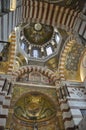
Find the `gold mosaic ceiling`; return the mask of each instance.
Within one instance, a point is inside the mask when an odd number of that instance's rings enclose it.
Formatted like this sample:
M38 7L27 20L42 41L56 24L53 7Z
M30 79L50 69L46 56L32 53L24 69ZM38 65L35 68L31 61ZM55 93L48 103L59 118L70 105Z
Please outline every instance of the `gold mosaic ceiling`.
M20 130L31 130L35 129L33 128L35 124L33 124L37 122L38 130L56 130L56 125L57 127L57 129L64 130L64 128L62 120L62 114L59 107L59 103L57 97L56 89L52 88L44 88L40 86L41 87L30 86L16 85L15 87L14 85L13 97L12 95L11 105L9 113L6 127L7 129ZM38 114L41 116L36 116L37 118L41 118L34 121L34 123L32 117L33 113L32 111L35 111L35 115ZM15 111L16 115L14 116L13 114ZM29 121L29 114L30 116L31 118ZM57 116L57 112L58 114L58 119ZM31 116L30 114L29 113L31 113ZM20 99L20 103L19 101ZM26 111L27 109L27 113ZM34 119L36 119L35 117Z
M34 44L38 45L42 45L50 40L53 34L53 27L51 26L46 25L38 23L30 23L30 24L24 27L23 32L24 35L28 42Z
M54 104L50 99L43 95L38 92L30 92L30 93L23 95L16 103L14 109L14 117L17 117L20 121L21 123L22 121L28 123L26 122L31 122L33 123L35 121L39 122L40 121L45 121L51 119L53 118L51 117L55 117L56 113L56 109Z

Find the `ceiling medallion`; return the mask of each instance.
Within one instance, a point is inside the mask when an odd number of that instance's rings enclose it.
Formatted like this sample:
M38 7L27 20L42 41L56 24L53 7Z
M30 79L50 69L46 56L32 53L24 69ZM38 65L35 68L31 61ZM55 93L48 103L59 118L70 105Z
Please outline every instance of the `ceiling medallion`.
M39 23L38 23L34 25L34 27L36 31L40 31L42 29L42 25Z

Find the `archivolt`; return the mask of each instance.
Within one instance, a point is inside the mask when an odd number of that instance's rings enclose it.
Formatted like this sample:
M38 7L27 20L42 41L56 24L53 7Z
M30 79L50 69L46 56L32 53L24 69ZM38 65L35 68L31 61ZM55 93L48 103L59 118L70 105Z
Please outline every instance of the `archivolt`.
M44 67L34 65L30 65L28 66L24 66L14 72L12 72L13 80L17 81L15 80L19 79L17 78L24 74L28 72L34 71L39 72L44 75L48 77L55 83L58 79L56 76L56 74L52 71Z

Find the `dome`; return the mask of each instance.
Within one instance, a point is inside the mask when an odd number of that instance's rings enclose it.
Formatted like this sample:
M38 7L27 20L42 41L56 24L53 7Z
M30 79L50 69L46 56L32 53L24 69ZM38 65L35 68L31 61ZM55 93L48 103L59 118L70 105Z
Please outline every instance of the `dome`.
M29 43L35 44L38 45L42 45L50 40L53 34L53 27L51 26L46 25L39 23L29 23L31 24L27 24L23 29L23 34Z

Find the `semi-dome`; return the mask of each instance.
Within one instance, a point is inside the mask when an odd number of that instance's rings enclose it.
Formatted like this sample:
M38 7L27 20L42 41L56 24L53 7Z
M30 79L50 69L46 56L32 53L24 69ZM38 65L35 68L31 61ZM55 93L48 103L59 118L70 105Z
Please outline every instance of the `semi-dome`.
M14 117L20 121L21 124L23 122L21 121L25 122L26 125L28 123L26 122L33 123L34 121L39 122L46 122L48 120L55 118L56 114L56 108L54 103L47 96L41 93L37 92L31 92L26 94L25 94L21 97L20 98L15 104L14 109Z

